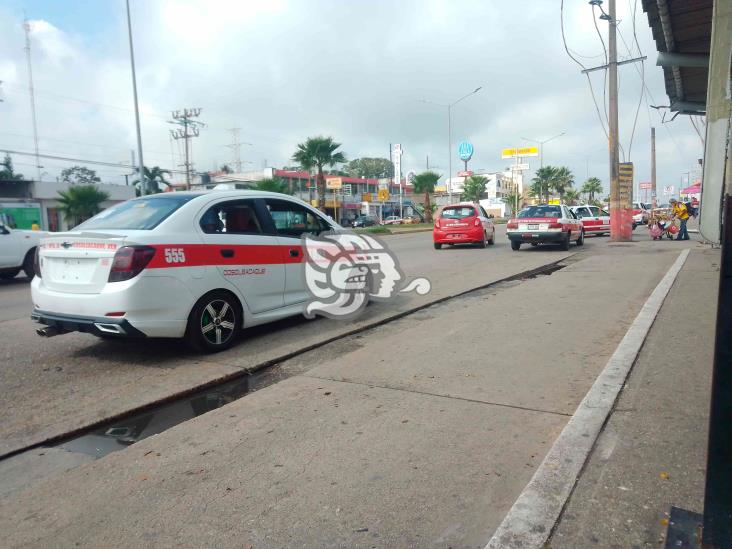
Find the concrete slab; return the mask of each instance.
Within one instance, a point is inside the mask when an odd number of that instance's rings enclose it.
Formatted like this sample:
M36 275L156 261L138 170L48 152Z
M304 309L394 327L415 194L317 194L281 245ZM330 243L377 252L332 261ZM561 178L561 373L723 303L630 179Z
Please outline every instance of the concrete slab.
M550 541L550 546L557 548L618 547L637 547L656 546L662 542L671 505L701 513L703 502L709 405L717 292L719 276L719 250L704 249L692 251L652 328L613 413L600 436Z
M295 377L92 463L87 464L0 502L0 526L6 547L195 546L238 547L372 547L479 546L488 538L565 422L564 417L364 385Z
M38 448L0 461L0 498L8 498L15 492L22 490L45 479L55 476L94 460L92 456L70 452L57 448Z

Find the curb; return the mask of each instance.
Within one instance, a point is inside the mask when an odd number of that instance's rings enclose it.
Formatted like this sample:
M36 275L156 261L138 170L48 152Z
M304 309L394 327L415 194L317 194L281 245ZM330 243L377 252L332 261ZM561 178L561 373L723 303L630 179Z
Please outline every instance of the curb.
M551 448L532 478L517 499L487 544L486 549L513 548L543 548L547 542L609 415L653 323L666 297L689 254L687 249L682 251L647 300L606 365Z

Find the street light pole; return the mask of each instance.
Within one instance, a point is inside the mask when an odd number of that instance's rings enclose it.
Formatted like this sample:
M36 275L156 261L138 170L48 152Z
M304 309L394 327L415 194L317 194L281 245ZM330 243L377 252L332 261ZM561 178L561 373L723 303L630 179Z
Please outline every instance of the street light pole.
M144 177L144 169L140 121L138 101L136 81L135 65L130 13L129 0L126 0L126 5L128 29L130 55L132 78L137 138L139 165L138 169L142 196L148 193L148 183Z
M452 170L452 154L451 131L451 111L452 107L467 98L475 94L482 89L481 85L474 90L453 102L446 105L423 99L420 102L429 103L447 108L448 114L448 175L447 179L448 199L448 203L452 203L452 192L451 188Z
M522 137L525 141L535 142L539 144L540 168L543 168L543 146L547 143L566 134L565 130L559 134L544 140L539 140Z

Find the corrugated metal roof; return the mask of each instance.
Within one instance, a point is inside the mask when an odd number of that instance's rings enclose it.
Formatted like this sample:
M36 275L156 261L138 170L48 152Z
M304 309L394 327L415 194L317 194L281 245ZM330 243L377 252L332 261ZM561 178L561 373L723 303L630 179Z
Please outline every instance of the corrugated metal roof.
M658 52L709 55L711 35L713 0L642 0L643 9L647 15ZM673 106L683 101L704 104L706 100L708 69L696 67L677 67L678 74L674 74L674 67L663 67L666 91L673 110L683 110ZM670 38L672 48L667 47ZM665 11L668 17L663 17ZM679 81L677 86L677 76Z

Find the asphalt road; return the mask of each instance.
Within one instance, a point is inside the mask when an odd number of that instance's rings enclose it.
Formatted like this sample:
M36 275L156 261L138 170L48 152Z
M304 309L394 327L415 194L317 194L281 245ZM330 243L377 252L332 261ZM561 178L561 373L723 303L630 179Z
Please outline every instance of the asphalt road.
M394 251L407 278L428 277L433 287L428 295L400 294L388 303L373 303L361 317L349 322L320 319L312 321L297 317L245 331L240 343L228 351L214 355L193 354L177 340L102 341L90 335L74 333L45 339L35 335L35 325L29 318L31 308L28 283L21 279L0 283L0 309L4 315L0 323L0 358L0 390L15 397L13 407L0 410L0 456L190 390L198 386L276 361L328 340L381 321L413 308L475 288L561 259L579 251L586 253L607 239L587 239L586 247L564 252L555 247L527 248L519 253L513 252L505 236L505 226L497 226L497 243L485 249L462 246L433 250L430 232L384 236L381 241Z

